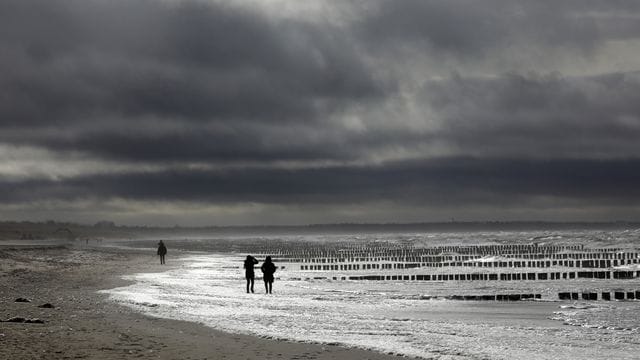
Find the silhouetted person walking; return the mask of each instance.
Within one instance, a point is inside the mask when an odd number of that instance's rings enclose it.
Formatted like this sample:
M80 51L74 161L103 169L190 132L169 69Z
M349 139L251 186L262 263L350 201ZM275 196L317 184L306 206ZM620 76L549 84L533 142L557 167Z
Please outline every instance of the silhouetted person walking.
M263 277L265 285L266 293L271 294L272 292L272 286L274 279L274 274L276 270L276 267L272 261L271 257L267 256L264 262L261 267L261 271L263 272Z
M162 240L159 241L158 246L157 255L161 256L160 257L160 262L161 264L165 264L165 256L167 252L167 249Z
M247 286L247 293L251 292L252 294L254 291L254 280L255 278L254 267L257 263L258 265L258 260L253 257L249 255L247 255L245 262L244 260L245 275L247 283L246 288Z

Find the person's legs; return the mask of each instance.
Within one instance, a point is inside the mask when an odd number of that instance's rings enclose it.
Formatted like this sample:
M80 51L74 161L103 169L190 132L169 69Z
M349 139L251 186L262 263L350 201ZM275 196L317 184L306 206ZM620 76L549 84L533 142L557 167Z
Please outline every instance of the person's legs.
M246 292L249 293L250 285L250 281L251 281L249 277L247 277L246 280Z
M267 280L264 281L265 285L265 289L267 294L269 293L269 284Z
M250 283L252 284L250 284L251 286L250 287L251 293L254 293L254 278L251 278Z
M269 284L268 287L268 291L270 295L272 292L272 286L273 282L271 281L267 284Z

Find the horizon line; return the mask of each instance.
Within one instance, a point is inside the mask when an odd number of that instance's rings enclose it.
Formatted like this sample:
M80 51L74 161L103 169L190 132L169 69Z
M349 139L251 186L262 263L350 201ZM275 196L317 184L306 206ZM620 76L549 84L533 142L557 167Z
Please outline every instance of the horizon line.
M294 224L251 224L229 225L196 225L192 226L186 225L154 225L140 224L130 225L117 224L112 221L99 221L92 224L58 220L0 220L0 225L5 224L16 224L67 225L91 227L114 228L147 228L170 229L189 229L226 228L230 229L235 228L303 228L326 227L352 227L357 226L368 227L391 226L428 226L457 225L498 225L537 224L542 225L546 224L559 225L614 225L618 224L635 225L640 225L640 220L616 220L600 221L578 220L569 221L547 220L472 220L405 222L346 222L324 223Z

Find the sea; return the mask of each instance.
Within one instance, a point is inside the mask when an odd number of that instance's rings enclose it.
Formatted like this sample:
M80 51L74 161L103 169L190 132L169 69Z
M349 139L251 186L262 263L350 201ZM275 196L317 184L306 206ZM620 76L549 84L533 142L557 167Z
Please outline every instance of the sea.
M638 250L640 244L640 230L588 230L482 231L407 233L318 234L286 235L228 235L213 237L163 238L169 250L166 262L172 265L168 271L133 274L125 277L132 282L128 286L107 290L110 299L149 316L196 322L222 331L281 340L337 345L426 359L640 359L640 300L611 301L559 300L558 292L640 291L640 279L570 279L527 281L379 281L347 280L353 271L303 271L297 263L279 262L272 294L267 294L257 269L254 293L246 293L243 264L246 254L255 255L261 263L268 250L293 243L297 248L330 246L334 248L342 243L359 244L365 249L371 245L387 244L420 247L521 244L552 245L582 245L586 248ZM453 295L511 294L526 293L540 294L540 298L517 301L456 300ZM157 238L144 241L122 241L110 245L144 248L154 255ZM389 273L424 273L425 269L389 270ZM380 269L357 274L385 274ZM639 270L636 265L626 265L631 270Z

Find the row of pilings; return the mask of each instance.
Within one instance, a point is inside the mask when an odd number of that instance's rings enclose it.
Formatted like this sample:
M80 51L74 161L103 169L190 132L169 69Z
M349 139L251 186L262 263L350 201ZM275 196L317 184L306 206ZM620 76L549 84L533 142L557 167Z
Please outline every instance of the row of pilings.
M571 268L603 268L605 269L619 266L640 264L640 258L628 258L630 259L612 260L556 260L516 261L512 260L506 261L477 261L455 262L438 262L416 263L409 262L397 263L383 261L379 262L327 264L300 264L299 269L303 271L333 271L387 269L437 268L452 268L456 267L473 268L554 268L558 267ZM277 258L273 261L280 262L291 262L291 259L279 259Z
M596 279L632 279L640 277L640 271L582 271L578 272L533 272L511 273L472 273L438 274L381 274L359 275L348 275L313 277L316 279L339 280L365 281L529 281L552 280Z
M579 300L596 301L601 300L606 301L619 300L640 300L640 290L627 291L623 290L616 290L612 291L602 291L600 292L596 291L574 292L558 292L558 300Z
M553 246L549 245L494 245L456 246L421 248L400 248L396 245L382 246L376 243L362 247L354 248L347 244L334 244L301 246L300 244L281 244L267 248L262 246L254 250L284 261L306 263L332 263L372 261L431 262L452 262L467 261L492 256L498 256L510 259L519 259L532 260L541 259L564 260L618 260L639 258L640 252L622 248L586 248L582 245Z

